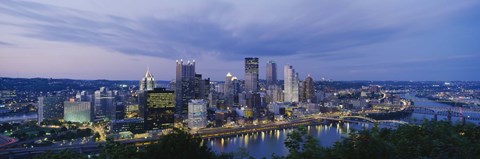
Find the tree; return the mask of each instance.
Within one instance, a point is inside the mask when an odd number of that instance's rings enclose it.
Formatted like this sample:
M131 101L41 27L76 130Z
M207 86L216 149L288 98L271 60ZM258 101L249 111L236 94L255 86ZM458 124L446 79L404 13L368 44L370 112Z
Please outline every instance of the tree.
M150 159L155 159L160 156L167 159L188 159L193 158L204 159L208 159L217 157L215 153L205 144L199 136L195 136L181 130L175 129L172 133L165 136L160 139L158 144L154 144L146 147L146 152L143 158Z
M114 141L110 138L107 138L107 140L106 144L102 146L102 150L99 154L98 158L101 159L137 159L141 158L142 154L141 152L137 152L135 147L130 147Z
M93 138L96 142L99 138L100 139L101 136L100 135L98 132L95 132L94 136L93 134Z
M63 150L57 153L49 151L47 152L34 157L34 159L87 159L87 157L86 156L79 153L73 152L69 150Z
M308 134L306 129L304 127L300 127L295 130L287 135L287 138L285 142L284 141L285 146L289 149L289 155L285 158L298 159L299 159L322 158L324 158L324 157L326 153L324 148L320 146L317 140L312 136ZM278 158L280 157L272 155L272 158Z
M38 134L36 134L40 137L45 135L47 133L43 130L38 131Z

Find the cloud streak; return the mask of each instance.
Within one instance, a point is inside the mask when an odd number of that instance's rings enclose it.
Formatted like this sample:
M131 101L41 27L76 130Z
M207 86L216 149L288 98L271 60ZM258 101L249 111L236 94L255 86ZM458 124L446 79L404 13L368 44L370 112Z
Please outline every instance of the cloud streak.
M0 21L0 25L18 28L23 31L14 35L24 38L47 41L70 43L76 45L97 47L116 53L173 59L213 56L224 61L238 61L247 56L258 56L264 59L284 59L292 56L301 64L313 59L324 61L329 67L348 70L348 67L359 66L367 70L381 67L385 63L390 67L398 68L407 63L397 58L405 56L414 62L434 63L430 61L421 61L426 56L436 56L440 59L449 59L457 51L461 52L459 58L479 48L472 45L458 47L467 43L459 42L438 46L447 42L438 42L436 36L451 37L466 41L471 39L459 36L472 31L460 28L451 20L465 17L465 13L478 13L471 9L479 6L479 2L460 2L452 3L435 1L421 2L408 0L395 2L373 1L316 1L287 2L269 1L261 2L217 1L184 2L154 1L143 3L128 4L125 0L114 4L105 4L101 2L88 2L75 4L53 1L40 2L0 0L0 18L6 20ZM453 59L458 62L450 65L462 66L465 58ZM12 45L9 40L1 39L0 46ZM298 68L311 72L316 69L305 65ZM452 30L457 31L455 35L447 35ZM435 63L438 68L447 67ZM468 17L464 21L472 21ZM89 6L95 3L99 6ZM287 58L284 62L291 62ZM476 64L473 68L480 68ZM349 77L345 75L339 78ZM101 9L91 9L96 7Z
M228 25L236 25L232 22L226 24L220 20L215 21L205 17L210 16L211 12L196 16L188 15L166 19L161 19L153 17L143 17L136 19L132 19L109 15L103 15L30 2L23 2L3 1L1 8L1 13L34 21L22 25L32 31L24 36L47 40L77 43L97 46L117 51L122 53L155 56L172 59L184 56L189 57L196 57L200 54L208 52L219 52L223 59L236 59L248 56L279 56L308 54L309 57L323 57L329 52L343 50L359 46L372 44L390 39L405 29L397 26L377 28L360 27L356 29L348 29L331 32L325 32L337 26L321 25L327 21L340 21L331 16L321 20L315 15L301 15L291 23L277 21L266 24L249 25L230 29ZM233 4L223 4L207 8L213 10L213 14L229 14L231 10L219 9L217 7L234 8Z

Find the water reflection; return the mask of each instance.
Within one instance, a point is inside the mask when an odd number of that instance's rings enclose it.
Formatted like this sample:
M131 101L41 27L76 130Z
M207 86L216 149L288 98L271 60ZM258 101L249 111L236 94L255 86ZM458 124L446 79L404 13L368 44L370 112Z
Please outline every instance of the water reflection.
M220 152L232 152L237 150L241 147L245 147L253 157L258 158L266 157L270 157L274 153L277 155L285 155L288 153L288 149L284 146L284 142L287 137L288 133L292 132L294 129L284 129L280 130L273 130L262 132L241 135L233 137L229 140L225 140L221 138L217 139L209 139L211 148L215 151ZM322 146L331 146L336 142L347 136L351 131L356 130L361 130L366 124L344 123L340 124L334 123L336 124L321 125L311 126L307 126L307 132L317 138ZM242 142L234 142L238 139Z

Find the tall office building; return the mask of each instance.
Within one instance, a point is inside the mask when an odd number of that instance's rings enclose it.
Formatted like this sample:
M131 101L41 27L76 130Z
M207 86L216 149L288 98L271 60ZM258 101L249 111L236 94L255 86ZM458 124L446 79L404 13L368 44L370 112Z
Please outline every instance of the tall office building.
M115 97L113 92L104 87L101 87L100 89L94 92L94 104L95 120L100 120L106 118L112 119L112 120L116 118L112 115L112 113L115 114L115 108L114 101Z
M207 104L206 100L200 99L198 100L190 100L189 104L188 105L188 127L192 129L205 128L207 125Z
M284 101L287 102L298 102L299 100L299 84L298 73L296 73L292 66L287 64L284 68Z
M147 72L146 72L144 77L140 80L139 89L142 90L153 90L155 87L155 81L153 76L150 72L149 68L147 68Z
M195 61L193 60L192 62L188 61L185 64L183 60L178 61L177 59L176 64L176 80L175 85L176 83L175 90L175 111L179 114L186 114L188 110L188 102L190 99L194 99L195 95Z
M144 98L146 105L144 117L145 130L156 130L173 128L174 121L175 97L174 91L168 91L164 88L156 88L153 90L146 92L146 98Z
M64 104L64 120L66 121L75 122L79 122L81 123L86 122L90 122L92 121L91 106L91 102L70 101L69 101L65 101Z
M259 69L258 65L259 63L259 58L255 57L248 57L246 58L245 59L245 91L250 92L256 92L258 91Z
M273 85L277 84L277 66L275 61L268 61L266 67L266 77L267 87L271 85Z
M283 101L284 94L282 89L280 85L271 85L269 86L268 87L268 88L266 92L268 96L269 100L268 102L272 103L277 102L283 102L284 100Z
M224 94L227 95L233 94L233 82L232 84L233 80L232 82L233 77L230 72L228 72L225 79L224 88Z
M55 96L39 97L38 98L38 123L42 122L44 120L54 120L63 119L64 114L64 103L65 99L63 96L57 95L53 95Z
M314 83L312 78L309 74L308 77L304 80L302 84L301 99L302 102L308 102L308 101L316 103L316 97L314 87Z
M236 90L234 89L238 89L238 82L236 77L232 76L233 75L229 72L228 72L225 79L224 88L224 93L225 105L228 107L232 107L234 103L234 97Z
M210 78L203 79L202 76L202 74L195 74L194 93L195 91L194 99L207 99L210 92Z

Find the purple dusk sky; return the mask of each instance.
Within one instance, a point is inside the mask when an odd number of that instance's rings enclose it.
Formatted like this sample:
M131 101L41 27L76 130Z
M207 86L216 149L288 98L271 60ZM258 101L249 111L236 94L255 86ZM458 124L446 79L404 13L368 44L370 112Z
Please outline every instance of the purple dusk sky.
M242 80L244 75L243 58L252 56L260 58L260 78L264 79L266 61L273 60L278 63L279 78L283 80L283 65L292 64L302 79L309 73L316 80L324 77L336 80L480 80L480 1L408 0L389 1L379 0L330 0L280 1L276 0L256 1L229 0L225 1L183 1L161 0L141 1L119 0L86 0L70 1L61 0L19 1L1 0L0 5L0 77L17 77L30 78L34 77L88 79L135 80L142 78L148 65L157 80L172 80L175 76L175 59L195 60L197 65L196 71L215 80L223 80L228 71Z

